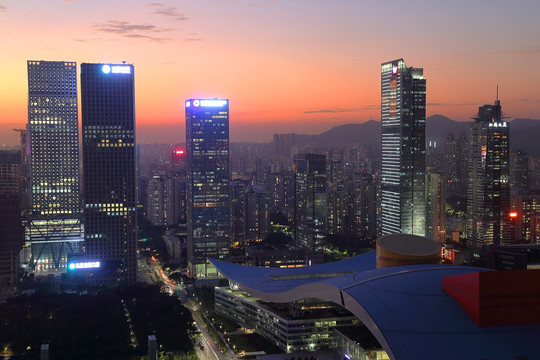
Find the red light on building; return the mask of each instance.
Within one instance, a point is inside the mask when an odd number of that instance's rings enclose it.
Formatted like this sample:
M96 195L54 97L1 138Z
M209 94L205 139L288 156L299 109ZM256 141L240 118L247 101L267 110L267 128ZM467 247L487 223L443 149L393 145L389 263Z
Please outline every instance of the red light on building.
M516 218L518 217L518 213L514 211L512 212L510 212L509 215L510 218Z
M185 151L181 149L176 149L178 150L174 150L173 153L176 155L184 155Z

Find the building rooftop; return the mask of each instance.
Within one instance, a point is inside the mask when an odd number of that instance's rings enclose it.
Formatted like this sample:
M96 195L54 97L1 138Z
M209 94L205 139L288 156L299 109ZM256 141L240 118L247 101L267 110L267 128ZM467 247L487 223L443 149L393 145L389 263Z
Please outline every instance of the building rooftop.
M316 297L332 301L341 305L358 317L377 339L392 359L512 359L519 355L524 359L536 359L540 351L540 324L511 325L480 327L455 300L442 289L442 279L446 277L490 270L471 267L448 265L415 265L375 268L375 251L355 257L332 263L292 269L260 268L231 264L216 260L210 260L222 274L245 291L265 301L276 302L288 302L300 299ZM530 284L538 292L540 284Z

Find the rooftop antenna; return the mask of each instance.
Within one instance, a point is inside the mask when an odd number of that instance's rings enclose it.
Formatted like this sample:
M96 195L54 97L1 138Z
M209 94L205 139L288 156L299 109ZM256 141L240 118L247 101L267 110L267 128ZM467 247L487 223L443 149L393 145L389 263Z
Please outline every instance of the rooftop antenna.
M496 90L496 100L498 101L499 100L498 95L498 85L497 83Z

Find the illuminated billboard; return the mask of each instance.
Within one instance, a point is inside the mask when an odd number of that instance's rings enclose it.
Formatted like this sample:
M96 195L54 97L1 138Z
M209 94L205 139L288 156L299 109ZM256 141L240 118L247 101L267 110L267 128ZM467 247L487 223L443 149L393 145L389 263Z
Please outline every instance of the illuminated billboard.
M188 107L194 106L195 107L223 107L227 105L228 104L228 100L222 99L193 99L195 100L190 100L186 101L185 106Z
M68 270L91 269L101 268L101 263L98 261L90 261L78 262L74 261L68 263Z
M115 74L130 74L131 72L131 66L129 65L112 65L104 64L101 69L103 73L108 74L110 73Z

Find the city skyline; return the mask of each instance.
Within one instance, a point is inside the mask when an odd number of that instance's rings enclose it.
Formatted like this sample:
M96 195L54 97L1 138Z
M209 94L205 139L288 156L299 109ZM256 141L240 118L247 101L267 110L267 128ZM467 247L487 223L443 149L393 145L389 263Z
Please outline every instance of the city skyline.
M530 1L514 3L481 1L473 3L434 4L424 1L414 1L406 7L374 2L272 1L244 1L158 2L138 1L130 2L78 1L32 2L18 3L0 0L0 22L4 30L0 36L4 50L0 62L5 71L0 91L0 144L15 145L19 135L11 130L26 124L27 96L25 66L27 59L62 60L81 62L127 62L137 66L138 72L136 80L138 137L141 142L181 142L185 135L183 123L183 100L190 98L228 98L234 106L231 115L231 141L271 141L273 133L318 133L340 124L365 122L370 119L379 120L380 109L378 67L384 60L402 57L415 64L421 64L430 83L426 115L442 114L461 121L470 119L479 104L490 102L499 83L501 103L511 117L540 118L540 72L534 70L540 53L536 36L540 28L533 18L540 8L540 4ZM420 19L413 27L402 27L403 19L411 16Z

